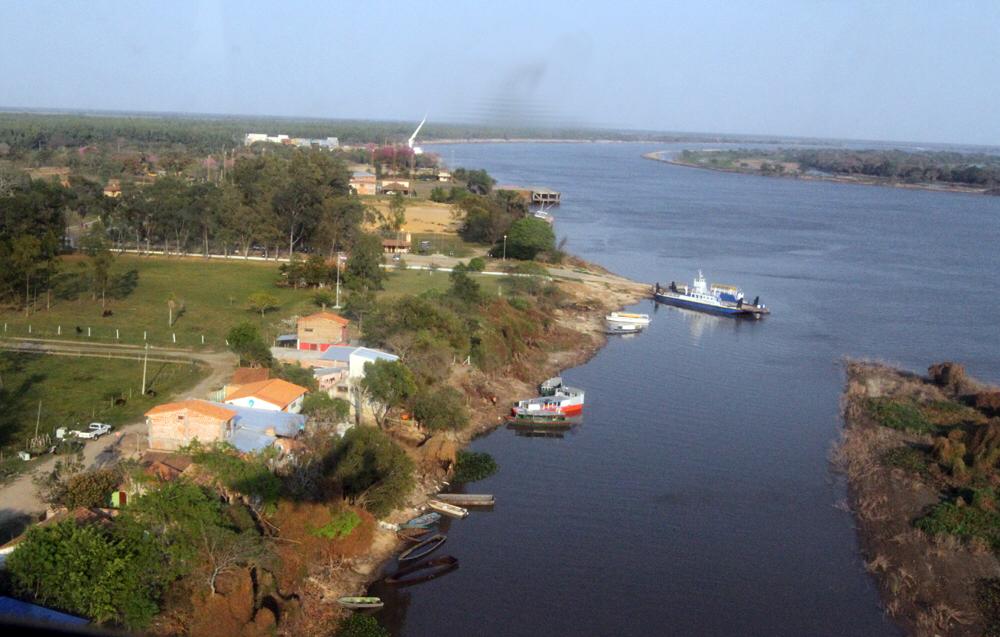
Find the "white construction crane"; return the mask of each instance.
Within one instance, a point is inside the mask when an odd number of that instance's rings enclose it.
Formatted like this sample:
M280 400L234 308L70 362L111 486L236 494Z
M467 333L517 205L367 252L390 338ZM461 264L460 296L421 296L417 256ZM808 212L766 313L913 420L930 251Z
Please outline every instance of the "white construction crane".
M424 124L425 124L427 118L426 114L420 123L408 140L408 147L412 150L415 155L419 155L423 153L423 149L418 146L415 146L416 137Z

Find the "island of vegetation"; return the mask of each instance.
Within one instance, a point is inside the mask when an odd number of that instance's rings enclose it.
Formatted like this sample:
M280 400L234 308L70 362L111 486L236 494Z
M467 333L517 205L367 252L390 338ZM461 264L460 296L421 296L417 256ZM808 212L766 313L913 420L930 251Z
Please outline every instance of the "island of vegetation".
M1000 194L1000 155L983 153L933 152L918 152L899 150L857 150L838 148L783 148L768 150L740 148L733 149L685 150L670 159L664 159L663 153L648 153L646 157L679 165L731 172L770 176L971 193Z
M967 376L962 366L954 363L933 364L925 377L876 363L855 361L847 363L847 383L843 401L845 430L835 458L848 477L851 509L855 513L867 568L877 579L887 612L912 635L1000 636L1000 501L997 494L1000 487L1000 388L986 386Z
M1 592L106 625L162 635L329 635L339 624L342 635L384 634L372 617L354 616L334 602L339 596L362 594L397 548L398 537L377 522L401 522L415 515L444 480L474 481L501 470L488 456L461 451L472 438L500 425L511 401L533 393L539 380L587 360L603 343L603 314L648 295L648 289L567 255L548 222L534 217L518 193L497 190L486 171L455 168L442 183L443 168L431 153L416 158L404 145L314 149L257 144L220 151L196 142L208 123L161 125L86 123L99 129L83 147L76 137L56 145L49 131L38 144L11 134L0 152L0 454L4 567ZM224 390L237 366L303 386L306 426L291 452L239 452L230 443L191 443L174 453L149 456L143 413L174 398L206 398ZM348 341L390 354L367 364L351 403L320 390L311 370L280 360L273 345L304 316L329 310L339 302ZM111 442L71 440L57 432L96 421L116 426ZM369 172L396 192L359 195L351 180Z

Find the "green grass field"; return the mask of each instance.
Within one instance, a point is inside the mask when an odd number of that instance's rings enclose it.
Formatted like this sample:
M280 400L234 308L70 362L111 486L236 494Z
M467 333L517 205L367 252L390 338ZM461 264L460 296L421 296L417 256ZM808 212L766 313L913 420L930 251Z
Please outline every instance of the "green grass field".
M73 300L65 293L53 295L51 309L45 309L45 299L39 299L40 309L26 318L23 312L10 310L0 312L0 336L64 339L84 341L142 344L144 335L151 345L220 350L225 348L225 335L234 325L245 320L254 322L268 341L280 334L294 332L294 317L319 310L313 301L314 290L276 287L280 277L277 263L231 260L123 255L116 258L111 275L117 278L134 269L138 274L134 289L126 296L106 301L112 316L103 317L101 303L86 292ZM445 290L450 284L447 272L402 271L390 269L384 295L418 294L431 289ZM246 299L251 293L264 291L278 299L279 307L264 316L246 309ZM172 296L185 308L172 327L168 327L168 300ZM500 277L477 276L486 294L496 294ZM71 276L84 260L78 257L68 257L62 269Z
M421 241L431 241L431 248L429 254L441 254L461 258L471 257L484 254L490 246L471 243L465 241L460 237L453 234L431 233L412 233L412 248L414 252L418 252Z
M141 396L142 361L130 360L0 352L0 377L2 384L0 391L0 445L6 458L24 447L27 439L34 435L40 401L41 413L38 430L40 434L52 434L59 425L74 428L96 421L119 425L133 421L166 397L194 386L208 371L202 367L188 363L149 363L147 371L147 386L156 392L155 396Z

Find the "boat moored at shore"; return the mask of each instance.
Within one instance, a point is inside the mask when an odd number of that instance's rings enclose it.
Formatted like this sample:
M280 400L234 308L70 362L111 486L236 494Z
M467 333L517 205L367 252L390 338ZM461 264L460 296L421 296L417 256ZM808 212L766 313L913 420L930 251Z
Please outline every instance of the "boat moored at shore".
M636 325L642 327L648 326L650 322L650 318L648 314L631 313L623 312L613 312L605 317L606 321L610 324Z
M735 317L744 317L758 319L771 312L768 308L760 302L757 296L752 303L746 303L743 291L734 286L718 284L708 285L700 270L697 277L691 286L671 282L667 288L663 288L657 283L654 289L654 298L657 302L679 307Z
M585 394L582 389L560 385L550 394L520 401L514 404L511 413L511 421L517 423L544 424L564 424L573 422L582 416Z

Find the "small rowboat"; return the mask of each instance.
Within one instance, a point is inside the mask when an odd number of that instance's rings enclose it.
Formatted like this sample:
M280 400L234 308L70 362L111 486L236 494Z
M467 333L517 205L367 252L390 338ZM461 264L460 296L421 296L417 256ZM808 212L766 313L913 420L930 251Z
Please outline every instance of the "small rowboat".
M627 323L608 323L605 329L605 334L612 335L621 335L638 333L642 331L642 326L637 324Z
M337 602L344 607L354 609L374 609L381 608L385 605L379 597L359 596L347 596L338 598Z
M403 587L432 580L458 568L458 559L452 556L443 556L400 569L384 580L386 584Z
M415 528L426 529L440 521L441 517L440 513L430 512L414 518L398 526L402 529L405 528Z
M650 321L650 318L648 314L644 314L620 312L613 312L606 316L606 320L611 323L632 324L643 326L649 325Z
M414 543L419 542L430 537L434 534L433 530L422 528L407 528L405 529L401 529L396 533L397 537L405 541Z
M425 557L440 547L447 540L447 536L440 534L436 534L428 538L403 551L397 558L399 562L413 561Z
M453 493L438 493L435 498L446 503L462 507L479 506L489 507L495 505L495 497L490 494L475 494Z
M469 515L469 511L461 507L443 502L439 500L432 499L427 501L427 505L433 510L455 518L463 519Z

